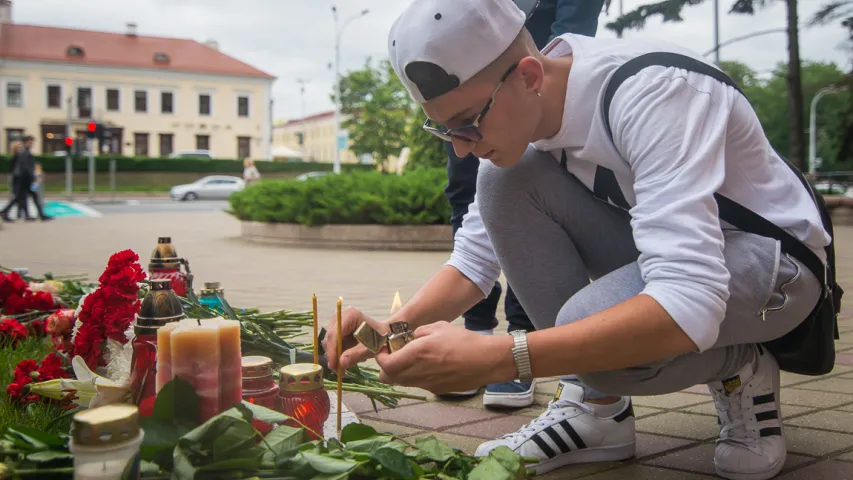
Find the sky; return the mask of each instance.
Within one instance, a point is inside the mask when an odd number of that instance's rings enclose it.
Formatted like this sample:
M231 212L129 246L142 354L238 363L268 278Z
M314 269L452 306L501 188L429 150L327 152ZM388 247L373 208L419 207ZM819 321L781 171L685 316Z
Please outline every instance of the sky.
M138 34L188 38L200 41L217 40L222 51L277 77L273 91L275 120L296 118L334 109L330 96L334 83L335 24L331 9L336 3L341 23L367 9L370 13L349 23L341 34L341 72L361 68L370 57L375 62L387 57L387 35L394 20L412 0L170 0L13 0L13 22L20 23L119 32L125 32L127 22L137 22ZM682 23L664 23L657 19L649 21L644 30L626 32L626 40L655 37L684 44L703 54L713 47L713 1L707 0L701 5L685 8ZM815 27L805 26L815 11L829 0L800 0L800 48L803 61L833 62L846 69L852 56L843 46L847 33L838 25ZM785 33L772 33L722 47L720 59L742 61L760 73L768 73L778 62L787 60L787 42ZM728 15L727 11L735 0L721 0L720 41L760 31L786 27L785 1L772 0L754 16ZM618 15L619 0L613 0L609 15L601 13L598 36L616 37L603 26ZM656 0L622 0L625 12ZM300 81L305 80L304 110Z

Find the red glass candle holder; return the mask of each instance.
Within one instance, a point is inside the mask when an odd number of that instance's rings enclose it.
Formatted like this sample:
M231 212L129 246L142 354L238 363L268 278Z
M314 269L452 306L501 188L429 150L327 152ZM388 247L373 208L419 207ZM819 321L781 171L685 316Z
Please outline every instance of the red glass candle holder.
M164 268L149 267L149 276L150 280L161 279L167 279L171 281L172 288L177 295L181 297L187 297L187 277L180 269Z
M280 369L279 385L280 389L279 397L280 411L294 419L286 423L295 427L305 427L310 437L315 440L323 440L323 427L330 414L330 400L328 394L323 386L323 371L322 366L314 364L294 364L285 366Z
M279 407L278 395L280 390L279 386L275 381L272 375L273 373L272 361L270 358L261 356L247 356L242 358L242 399L248 402L278 411Z

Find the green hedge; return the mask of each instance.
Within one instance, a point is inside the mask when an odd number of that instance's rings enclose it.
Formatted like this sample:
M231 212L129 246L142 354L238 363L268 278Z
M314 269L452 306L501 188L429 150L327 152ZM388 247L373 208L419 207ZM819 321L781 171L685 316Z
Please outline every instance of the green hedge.
M109 170L109 160L114 157L117 161L116 167L118 172L172 172L195 173L223 173L242 174L243 170L242 160L228 159L209 159L189 158L173 159L154 157L120 157L100 156L96 159L96 171L105 172ZM298 162L273 162L257 161L256 165L261 173L289 172L300 173L315 171L332 171L332 163ZM36 156L36 161L40 162L45 172L50 173L61 173L66 171L65 158L50 156ZM342 164L342 171L370 171L375 170L375 165L349 164ZM75 172L88 172L88 157L74 158L72 165ZM11 158L7 156L0 156L0 172L8 172L11 168Z
M376 172L356 172L344 175L329 175L304 181L292 180L263 181L231 196L230 201L232 214L242 220L279 223L295 223L312 226L330 224L428 225L433 224L448 224L451 210L443 190L446 183L446 169L434 168L416 170L400 176Z

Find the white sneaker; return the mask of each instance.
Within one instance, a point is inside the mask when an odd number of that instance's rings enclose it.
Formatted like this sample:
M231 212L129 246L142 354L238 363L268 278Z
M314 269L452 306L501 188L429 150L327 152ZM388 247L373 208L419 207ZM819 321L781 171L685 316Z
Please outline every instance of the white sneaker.
M717 442L714 461L717 475L732 480L765 480L776 476L784 466L787 454L785 441L782 432L782 420L779 402L780 376L778 364L771 354L756 344L756 359L741 369L735 376L725 380L708 384L715 403L721 428L720 438Z
M607 417L601 417L595 412L599 406L583 403L583 388L574 384L561 382L554 399L550 402L547 410L537 418L516 432L506 435L499 439L483 443L477 449L475 456L486 456L494 448L505 446L522 456L539 457L540 463L526 465L530 469L535 469L536 474L542 474L569 464L623 460L632 457L635 452L635 419L630 397L624 397L618 405L600 406L615 413Z

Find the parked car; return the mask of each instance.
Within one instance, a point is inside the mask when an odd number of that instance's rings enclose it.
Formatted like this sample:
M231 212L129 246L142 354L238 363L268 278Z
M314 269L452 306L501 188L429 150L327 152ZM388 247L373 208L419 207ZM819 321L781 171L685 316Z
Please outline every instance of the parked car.
M331 174L331 172L325 171L313 171L315 172L310 172L302 174L296 177L296 180L301 181L305 181L311 178L316 178L324 176Z
M168 158L172 159L185 158L202 158L211 159L213 158L209 150L194 150L190 151L176 152L169 155Z
M245 188L245 183L240 177L217 175L202 178L193 183L175 186L170 190L169 195L173 200L187 201L203 199L226 199L232 194Z
M815 187L818 192L824 195L844 195L849 190L848 187L841 183L835 182L820 181L815 184Z

